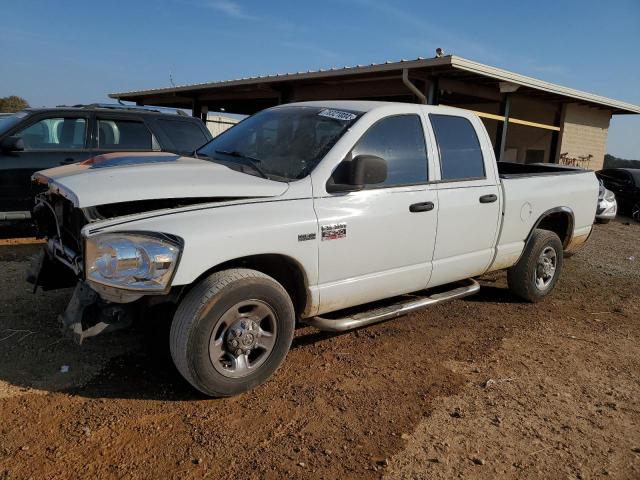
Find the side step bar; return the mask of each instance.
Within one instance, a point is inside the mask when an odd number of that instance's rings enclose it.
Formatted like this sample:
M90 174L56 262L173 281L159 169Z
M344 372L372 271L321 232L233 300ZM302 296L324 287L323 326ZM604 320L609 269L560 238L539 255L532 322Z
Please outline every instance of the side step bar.
M313 326L322 331L337 332L342 332L395 318L421 309L429 306L464 297L471 295L479 291L480 286L476 280L468 279L465 284L449 291L438 293L428 296L422 297L417 299L413 297L409 300L388 306L381 307L340 318L331 319L318 316L303 320L307 324Z

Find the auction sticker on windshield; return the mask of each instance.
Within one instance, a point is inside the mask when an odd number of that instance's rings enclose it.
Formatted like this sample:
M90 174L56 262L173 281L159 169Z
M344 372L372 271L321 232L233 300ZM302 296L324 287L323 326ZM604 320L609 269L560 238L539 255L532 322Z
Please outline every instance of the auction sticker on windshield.
M338 120L345 121L349 121L354 120L357 116L352 113L343 111L330 109L325 109L318 113L318 115Z

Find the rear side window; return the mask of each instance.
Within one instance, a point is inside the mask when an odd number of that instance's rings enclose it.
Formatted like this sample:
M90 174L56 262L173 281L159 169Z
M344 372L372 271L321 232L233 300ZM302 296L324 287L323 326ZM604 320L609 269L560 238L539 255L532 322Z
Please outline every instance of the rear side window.
M386 181L382 184L371 186L374 188L384 186L396 186L417 184L426 182L428 177L427 166L427 157L423 127L421 120L417 115L400 115L382 119L371 127L361 138L352 150L352 158L358 155L373 155L384 159L387 163L388 172Z
M192 152L207 143L208 139L203 131L193 122L181 121L177 120L159 119L156 123L158 127L169 139L173 145L176 152Z
M457 180L485 178L485 171L483 157L479 141L473 125L466 118L447 115L429 114L434 131L437 145L440 153L441 173L442 180Z
M109 150L155 150L154 145L155 143L151 133L143 122L137 121L114 119L98 119L98 148Z

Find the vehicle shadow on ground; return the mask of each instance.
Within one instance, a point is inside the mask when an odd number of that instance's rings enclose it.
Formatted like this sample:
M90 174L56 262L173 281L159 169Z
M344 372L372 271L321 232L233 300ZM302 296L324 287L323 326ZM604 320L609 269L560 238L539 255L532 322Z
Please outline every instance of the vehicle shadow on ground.
M212 399L192 388L174 367L169 348L170 317L161 319L154 317L152 329L148 324L141 323L133 327L134 332L142 337L140 348L132 353L113 358L102 371L83 387L66 390L65 393L96 399L105 398L170 401L187 401L210 400ZM366 326L359 329L339 333L319 331L301 324L291 345L292 351L330 341L344 335L350 335L356 330L368 330ZM497 302L502 296L497 293L490 293L488 299L475 301ZM504 289L490 287L489 292L499 292ZM408 315L388 321L402 321ZM466 302L473 297L468 297L460 301ZM509 299L507 290L505 298ZM292 361L290 357L284 361ZM123 331L120 335L127 335ZM100 337L93 340L100 341Z
M81 396L87 398L107 398L172 401L186 401L209 400L211 399L197 391L184 380L174 365L169 348L170 318L156 318L152 326L143 322L133 327L133 334L140 335L141 339L140 348L133 352L111 359L101 372L82 387L67 389L65 393ZM339 334L313 331L308 333L298 334L292 342L291 351L334 338ZM98 342L102 339L98 337L89 341ZM119 335L126 335L128 332L120 332Z
M488 302L492 303L515 304L522 304L527 302L517 297L507 288L500 287L493 285L488 285L481 281L480 280L481 286L479 293L465 298L466 301L484 303Z

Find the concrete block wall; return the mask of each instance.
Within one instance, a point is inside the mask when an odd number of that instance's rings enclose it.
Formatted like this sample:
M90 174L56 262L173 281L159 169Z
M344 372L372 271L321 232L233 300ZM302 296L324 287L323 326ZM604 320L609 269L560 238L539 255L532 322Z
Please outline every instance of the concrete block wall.
M569 157L576 157L588 155L593 155L589 168L595 170L601 169L603 165L608 131L611 117L611 111L575 104L567 104L563 112L561 125L559 153L568 153Z

